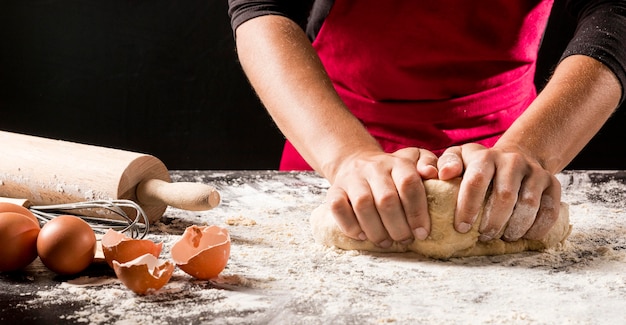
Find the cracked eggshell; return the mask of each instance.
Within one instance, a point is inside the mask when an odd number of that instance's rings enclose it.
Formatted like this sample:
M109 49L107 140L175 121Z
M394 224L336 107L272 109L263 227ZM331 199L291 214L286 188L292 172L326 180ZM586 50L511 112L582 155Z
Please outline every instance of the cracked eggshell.
M101 244L105 260L112 269L113 267L113 261L117 261L120 263L125 263L145 254L150 254L158 258L162 250L163 242L157 243L150 240L140 239L134 239L110 228L102 237Z
M137 294L143 295L149 292L158 290L164 286L170 279L175 269L175 265L169 261L165 260L161 260L149 253L147 253L125 263L121 263L115 260L113 262L113 268L117 277L124 285Z
M194 225L186 228L182 236L171 248L171 254L172 258L179 268L188 274L198 279L205 280L217 277L221 273L225 267L229 258L231 241L227 230L217 226L198 226Z

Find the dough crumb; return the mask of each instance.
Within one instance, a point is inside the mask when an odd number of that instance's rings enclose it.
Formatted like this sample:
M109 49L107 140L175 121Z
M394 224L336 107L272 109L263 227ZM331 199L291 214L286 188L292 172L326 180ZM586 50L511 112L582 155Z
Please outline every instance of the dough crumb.
M257 224L255 220L248 218L246 218L240 215L240 216L228 218L225 223L232 226L253 226Z

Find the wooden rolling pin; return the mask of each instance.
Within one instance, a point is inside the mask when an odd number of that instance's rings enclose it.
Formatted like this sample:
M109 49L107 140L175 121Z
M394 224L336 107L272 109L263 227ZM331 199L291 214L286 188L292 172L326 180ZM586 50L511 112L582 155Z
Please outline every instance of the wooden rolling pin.
M45 205L71 203L94 200L129 199L139 204L152 222L158 220L165 211L168 205L176 208L195 211L208 210L218 205L220 201L219 193L211 186L202 183L182 182L172 183L168 170L160 160L150 155L103 147L0 131L0 196L27 199L32 205Z

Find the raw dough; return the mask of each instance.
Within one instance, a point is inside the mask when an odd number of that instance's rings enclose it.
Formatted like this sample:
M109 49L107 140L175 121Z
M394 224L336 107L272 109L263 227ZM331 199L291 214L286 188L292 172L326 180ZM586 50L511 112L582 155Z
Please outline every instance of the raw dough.
M485 255L495 255L513 253L529 250L540 251L548 248L552 248L564 243L571 231L571 226L569 222L568 204L561 203L559 218L546 237L540 241L523 239L513 242L506 242L497 238L486 243L478 241L479 234L478 229L482 212L471 230L464 234L458 233L453 226L453 218L459 189L460 179L450 181L432 180L424 181L431 219L431 232L428 238L422 241L416 239L412 244L404 245L396 242L388 249L381 248L368 241L360 241L352 239L344 235L336 224L327 204L323 204L314 210L311 216L311 224L314 237L317 242L327 246L335 246L342 249L351 250L360 250L382 252L400 252L413 251L428 257L443 259L454 257Z

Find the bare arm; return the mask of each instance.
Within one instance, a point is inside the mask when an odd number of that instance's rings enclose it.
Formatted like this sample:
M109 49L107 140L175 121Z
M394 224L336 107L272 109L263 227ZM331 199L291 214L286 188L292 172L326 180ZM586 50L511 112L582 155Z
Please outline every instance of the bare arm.
M489 187L492 187L479 229L482 241L502 236L507 240L516 240L522 237L533 239L543 238L559 214L560 186L554 175L565 167L582 149L607 120L616 108L621 97L621 86L616 76L603 64L587 56L573 55L563 60L544 89L530 106L503 135L493 148L489 149L472 144L451 148L439 160L440 178L445 179L463 175L456 216L457 229L462 231L474 222Z
M425 239L430 230L430 220L427 209L422 177L436 177L435 154L416 148L403 149L391 154L384 153L378 143L344 105L335 90L312 46L299 26L292 21L281 16L268 15L255 18L245 22L237 28L236 32L239 57L244 70L260 98L280 129L312 167L329 180L331 184L327 198L337 222L346 235L356 239L367 239L384 247L390 246L393 241L409 242L416 238Z
M519 146L521 150L525 151L533 155L545 169L552 173L557 173L567 166L599 130L615 110L621 97L621 87L615 75L601 63L591 58L580 55L574 55L563 60L556 70L550 81L528 109L501 138L496 146Z
M307 37L299 26L289 19L279 16L268 15L253 19L243 24L236 30L238 55L244 70L254 88L278 126L314 169L332 181L337 168L335 164L358 150L381 151L379 145L369 134L361 124L347 109L335 91Z
M623 88L626 83L624 36L626 32L626 4L622 1L610 1L568 0L566 6L572 15L578 19L575 34L564 52L562 60L548 84L526 111L501 138L492 150L470 144L449 149L439 160L439 177L445 178L463 175L462 188L457 207L456 224L458 230L467 229L474 219L490 185L491 193L487 200L479 230L483 240L501 236L505 239L514 240L522 236L537 239L547 232L558 213L560 196L560 185L554 176L572 160L607 120L623 97Z

